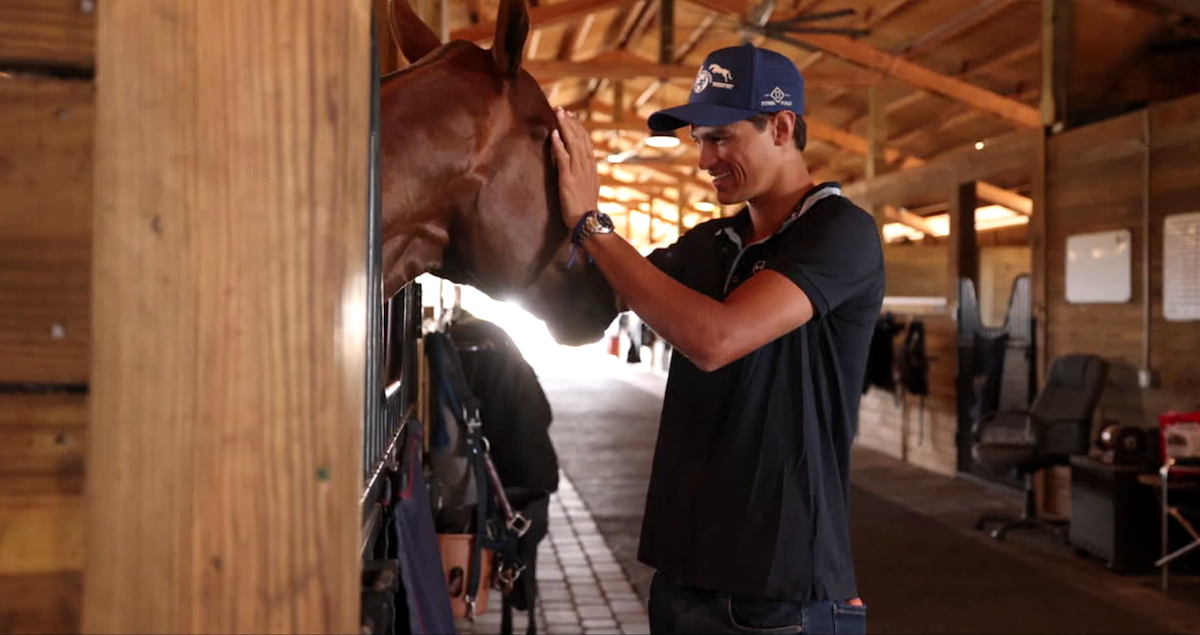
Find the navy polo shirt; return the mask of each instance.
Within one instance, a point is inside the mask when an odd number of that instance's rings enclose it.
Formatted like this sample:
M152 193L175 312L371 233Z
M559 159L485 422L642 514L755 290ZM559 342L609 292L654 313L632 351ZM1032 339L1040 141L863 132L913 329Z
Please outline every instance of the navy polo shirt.
M808 323L714 372L703 372L680 353L673 356L662 411L639 548L639 560L687 585L734 594L808 601L857 597L848 521L850 448L857 430L858 411L870 340L885 295L882 245L873 217L844 197L834 182L810 188L798 210L775 235L751 245L743 244L750 232L749 211L697 225L670 247L654 251L648 259L682 284L718 300L763 268L777 271L795 283L810 298L816 314Z

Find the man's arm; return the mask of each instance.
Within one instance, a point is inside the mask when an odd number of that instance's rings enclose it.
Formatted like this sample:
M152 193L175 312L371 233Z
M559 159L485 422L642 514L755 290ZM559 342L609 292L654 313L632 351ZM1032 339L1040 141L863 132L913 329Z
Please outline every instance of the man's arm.
M705 372L718 369L806 323L813 316L813 307L806 294L788 278L773 271L763 271L748 279L721 303L679 283L646 259L621 237L615 234L602 234L590 237L584 246L620 297L657 333Z

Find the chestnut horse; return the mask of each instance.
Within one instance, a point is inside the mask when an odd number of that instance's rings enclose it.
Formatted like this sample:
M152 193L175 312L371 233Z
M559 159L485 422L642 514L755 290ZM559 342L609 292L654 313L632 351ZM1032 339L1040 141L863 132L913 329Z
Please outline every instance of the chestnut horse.
M387 299L424 271L458 283L470 285L497 299L514 298L544 322L558 343L577 345L598 340L616 315L615 295L598 270L579 257L569 268L569 230L560 217L558 187L548 136L557 124L555 114L539 84L521 65L530 22L524 0L501 0L491 50L466 41L441 42L403 0L395 0L394 36L410 66L382 78L380 90L384 294Z

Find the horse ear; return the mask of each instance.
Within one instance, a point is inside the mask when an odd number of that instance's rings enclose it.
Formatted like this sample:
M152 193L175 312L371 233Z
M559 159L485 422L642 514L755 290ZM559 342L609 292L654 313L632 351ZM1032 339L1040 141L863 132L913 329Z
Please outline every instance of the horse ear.
M501 0L497 16L496 31L492 46L493 56L499 69L508 77L515 77L520 69L524 47L530 28L530 22L527 8L524 0Z
M414 63L442 45L438 36L421 19L413 10L407 0L388 0L389 6L395 6L395 12L399 15L393 15L389 11L389 18L402 53L410 63Z

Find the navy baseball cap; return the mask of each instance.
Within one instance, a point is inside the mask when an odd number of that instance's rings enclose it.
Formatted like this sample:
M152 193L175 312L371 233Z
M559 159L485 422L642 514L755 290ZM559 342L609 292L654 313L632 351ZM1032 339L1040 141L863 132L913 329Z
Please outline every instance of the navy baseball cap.
M714 51L707 56L696 75L687 104L655 112L648 119L649 128L655 132L668 132L684 126L724 126L759 114L791 110L802 116L804 109L804 79L793 62L781 53L747 44Z

